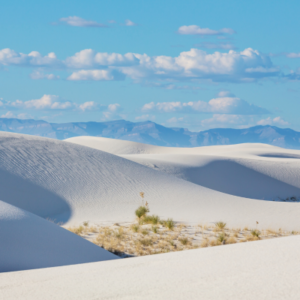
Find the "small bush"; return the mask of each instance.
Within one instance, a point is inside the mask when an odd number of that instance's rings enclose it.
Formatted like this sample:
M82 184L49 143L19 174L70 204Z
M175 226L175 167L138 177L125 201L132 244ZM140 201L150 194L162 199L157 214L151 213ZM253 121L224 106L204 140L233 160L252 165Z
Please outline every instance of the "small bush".
M121 239L123 237L124 233L124 232L122 227L121 226L118 230L118 231L115 232L115 237L119 239Z
M137 232L139 231L139 225L135 224L134 223L131 227L132 231Z
M215 225L217 229L221 230L225 229L226 225L226 223L222 222L217 222Z
M156 226L152 226L152 230L155 234L158 233L158 227Z
M153 215L151 216L147 216L146 214L143 219L144 223L156 225L158 224L160 220L159 216Z
M141 245L146 246L151 246L153 243L151 239L140 239L139 242Z
M172 219L168 219L168 220L164 222L164 226L168 228L169 230L173 230L174 228L174 221Z
M227 239L227 237L224 233L220 233L217 238L217 239L221 244L225 244Z
M89 223L90 222L86 221L82 223L84 224L83 225L86 227L88 227Z
M259 240L261 232L257 230L252 230L251 232L252 236L258 238Z
M149 231L148 233L148 230L144 229L140 232L144 235L148 235Z
M145 206L140 206L135 212L136 216L140 219L146 215L149 211L149 208Z
M188 238L184 237L185 238L181 238L177 239L184 245L187 245L189 242Z

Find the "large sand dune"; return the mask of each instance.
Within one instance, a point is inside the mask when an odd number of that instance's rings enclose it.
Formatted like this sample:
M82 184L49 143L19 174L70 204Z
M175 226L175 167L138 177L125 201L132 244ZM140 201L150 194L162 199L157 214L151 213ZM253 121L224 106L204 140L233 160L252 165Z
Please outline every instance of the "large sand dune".
M0 272L16 271L21 270L50 267L91 262L104 260L117 259L118 257L103 249L50 222L23 210L8 204L0 201Z
M298 300L300 293L299 279L300 269L299 259L300 253L300 236L295 236L269 240L179 252L113 261L62 267L4 274L0 274L0 293L5 300L28 299L57 299L61 300L74 299L181 299L196 300L200 299L211 300L219 299L242 300L281 300L285 299Z
M75 224L85 221L98 222L113 222L132 221L134 217L134 211L141 202L139 191L145 192L146 198L150 205L151 212L159 215L164 218L170 217L177 221L194 222L208 222L225 221L230 226L254 226L258 220L263 228L271 227L294 230L300 228L300 206L296 203L280 203L258 200L258 194L252 193L254 199L237 196L214 186L206 186L200 182L195 183L185 180L188 175L183 174L182 178L173 172L160 171L129 160L103 151L67 142L10 133L0 133L0 199L17 207L24 209L42 217ZM286 197L291 196L297 191L297 186L282 181L282 185L286 188ZM183 166L179 158L190 157L186 154L180 154L184 156L177 157L179 163L173 165L164 157L163 164L169 164L173 169ZM194 161L197 169L197 163L203 163L201 156L194 156L187 169L185 174L189 174L188 169ZM274 158L256 156L263 162ZM234 176L230 183L233 188L235 184ZM249 190L256 190L255 186L250 185ZM178 152L185 149L173 149ZM198 179L191 172L191 177ZM211 181L213 182L214 176L212 172ZM190 150L197 152L199 148ZM289 172L293 169L288 165ZM223 170L224 178L227 172ZM276 168L276 162L272 164ZM290 161L295 159L284 159Z

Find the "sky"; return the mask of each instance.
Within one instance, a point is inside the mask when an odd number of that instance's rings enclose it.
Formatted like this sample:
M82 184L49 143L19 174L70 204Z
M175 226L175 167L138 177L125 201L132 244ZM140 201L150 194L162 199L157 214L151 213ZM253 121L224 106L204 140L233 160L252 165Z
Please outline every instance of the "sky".
M134 122L150 120L168 127L183 127L193 131L200 131L212 128L243 128L259 125L272 125L284 128L288 127L300 131L299 105L300 87L300 20L299 16L300 2L295 0L287 2L280 0L249 1L221 0L210 1L178 0L126 1L114 0L106 1L80 0L64 1L9 0L1 4L0 19L0 117L5 118L33 119L56 123L68 122L107 121L123 119Z

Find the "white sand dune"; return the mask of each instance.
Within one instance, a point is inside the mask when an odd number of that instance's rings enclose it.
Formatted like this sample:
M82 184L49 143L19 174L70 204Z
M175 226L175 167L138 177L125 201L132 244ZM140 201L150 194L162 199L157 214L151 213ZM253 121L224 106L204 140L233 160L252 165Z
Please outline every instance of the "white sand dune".
M65 140L74 143L87 146L121 156L127 159L188 181L217 191L242 197L269 200L279 200L279 198L285 199L293 196L300 197L300 151L296 150L290 150L263 144L245 144L225 146L217 146L190 148L181 148L163 147L141 144L133 142L94 137L77 137Z
M1 201L0 202L0 272L5 272L58 266L83 263L106 260L117 259L118 257L103 249L56 225L39 217ZM0 298L2 299L0 291Z
M8 203L31 212L42 217L65 222L69 224L78 224L83 221L100 222L115 222L132 221L134 217L134 211L141 202L139 191L145 192L146 198L150 205L151 213L157 214L164 218L170 217L177 221L194 222L211 222L224 221L230 226L254 226L258 220L263 228L269 227L296 230L300 227L300 206L296 203L277 203L246 198L237 196L212 189L142 165L121 157L101 151L67 142L10 133L0 133L0 199ZM263 160L273 160L273 158L259 158Z
M300 290L299 282L300 266L298 261L300 256L300 236L289 237L209 248L113 261L28 271L0 274L0 293L3 299L10 300L23 299L57 299L61 300L74 299L181 299L196 300L200 299L211 300L219 299L242 300L280 300L284 299L299 300Z

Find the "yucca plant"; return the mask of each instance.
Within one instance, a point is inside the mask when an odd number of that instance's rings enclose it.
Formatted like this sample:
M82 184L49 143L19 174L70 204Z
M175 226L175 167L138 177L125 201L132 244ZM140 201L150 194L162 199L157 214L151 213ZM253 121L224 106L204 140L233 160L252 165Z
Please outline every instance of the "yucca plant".
M140 219L146 215L149 211L149 208L145 206L140 206L135 212L136 216Z
M218 228L217 229L221 230L225 229L226 225L226 223L222 222L218 222L214 225Z

